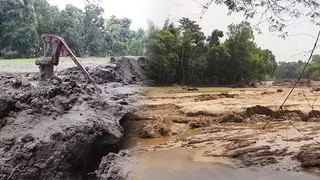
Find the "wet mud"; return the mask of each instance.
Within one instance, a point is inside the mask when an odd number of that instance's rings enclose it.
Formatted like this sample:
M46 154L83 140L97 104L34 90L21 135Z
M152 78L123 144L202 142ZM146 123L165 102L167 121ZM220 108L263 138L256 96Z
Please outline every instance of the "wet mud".
M123 167L119 157L123 157L123 153L117 154L121 149L124 131L122 125L126 120L124 116L135 109L135 105L141 86L146 78L142 72L136 59L122 58L111 63L107 63L94 67L85 67L91 75L97 82L103 93L98 92L75 67L56 72L53 78L43 81L39 81L38 73L24 73L0 72L0 179L111 179L122 176L119 169L114 168L116 162L118 167ZM113 163L112 171L108 163ZM111 170L113 173L105 173ZM118 175L113 172L119 171Z
M290 173L296 172L303 176L306 171L313 171L317 176L319 169L319 147L320 137L318 133L320 126L318 119L320 114L315 103L314 109L308 108L308 103L302 101L299 91L294 91L292 98L279 112L275 103L280 101L281 97L291 89L285 87L283 92L277 92L277 88L261 89L255 90L227 92L223 97L218 93L172 93L168 94L154 93L145 94L141 101L143 102L140 110L130 116L132 124L138 124L132 133L139 137L135 145L143 158L145 153L154 154L162 152L172 153L178 149L189 150L193 152L186 158L191 159L192 163L206 163L221 164L235 169L244 168L255 168L259 170L280 171L278 178L290 179ZM311 103L316 98L316 94L308 90ZM171 134L175 126L182 130L176 134ZM161 132L156 135L145 136L145 134L159 132L159 128ZM314 179L319 177L306 175L305 179ZM162 165L166 172L171 171L168 166ZM271 122L264 128L267 121ZM166 124L162 122L171 122Z

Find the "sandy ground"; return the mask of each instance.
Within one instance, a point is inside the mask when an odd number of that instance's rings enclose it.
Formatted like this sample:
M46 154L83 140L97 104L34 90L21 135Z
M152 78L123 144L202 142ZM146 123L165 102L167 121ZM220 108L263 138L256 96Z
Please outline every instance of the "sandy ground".
M237 97L233 98L221 98L215 99L216 97L210 98L210 95L215 95L218 93L205 93L207 94L199 93L172 93L168 94L164 93L150 93L145 99L142 103L155 105L160 104L174 104L180 106L180 110L184 113L195 113L201 111L205 111L209 113L216 114L224 114L228 112L237 111L237 112L245 110L245 108L251 107L257 105L268 107L275 110L280 106L284 99L291 89L287 88L283 89L285 92L277 93L277 88L259 88L255 89L251 89L244 91L239 91L235 90L228 93ZM299 87L294 90L292 94L285 104L284 108L291 110L298 109L307 112L311 110L309 103L313 104L314 101L318 95L315 93L311 93L311 88L305 87ZM319 109L320 105L317 101L314 108ZM304 93L308 99L305 98ZM207 95L208 97L204 96Z
M261 88L249 89L240 91L236 89L230 92L218 93L167 93L153 92L146 94L140 102L143 108L132 117L133 123L131 142L135 140L136 145L141 153L142 161L146 160L148 156L155 157L154 153L165 152L164 154L181 153L188 151L187 155L183 158L191 161L192 166L202 167L203 165L210 170L201 174L208 174L202 178L214 177L221 179L222 175L211 176L213 168L212 163L223 169L227 166L227 171L234 172L233 176L242 172L232 168L256 168L264 173L260 173L262 179L301 179L315 179L320 177L296 172L310 170L317 175L320 167L319 159L320 155L319 148L320 137L319 133L320 125L316 111L310 112L312 104L315 111L319 108L318 97L317 93L312 93L309 87L297 87L289 98L279 116L276 111L284 100L291 88L282 88L284 92L277 92L278 87L263 87ZM164 168L166 172L172 171L171 164L159 165L149 159L151 166ZM249 174L240 176L240 180L260 175L249 170ZM167 161L173 162L178 161L175 157L162 155L161 157ZM272 176L265 171L282 172ZM272 120L264 130L263 128L268 120ZM174 176L181 179L186 173ZM265 109L251 109L258 105ZM136 138L137 134L145 138ZM210 166L202 164L208 162ZM163 170L156 170L156 174ZM233 179L229 176L224 179ZM182 169L188 172L187 168Z

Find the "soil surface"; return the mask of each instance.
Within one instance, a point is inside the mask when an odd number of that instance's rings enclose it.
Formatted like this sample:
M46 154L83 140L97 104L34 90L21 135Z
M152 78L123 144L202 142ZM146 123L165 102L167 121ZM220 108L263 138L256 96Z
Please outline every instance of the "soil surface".
M219 93L184 93L166 92L168 93L152 92L146 94L140 102L141 109L130 116L132 127L130 142L136 141L132 145L137 147L143 160L144 153L154 153L166 151L170 154L178 149L191 150L187 158L196 163L205 163L222 164L231 168L254 168L262 170L286 172L274 177L277 179L282 178L286 179L306 177L313 178L299 173L297 177L290 176L290 172L311 171L317 173L320 169L320 136L319 131L320 125L318 93L313 91L311 87L296 88L282 109L278 111L279 106L291 89L284 87L260 87L256 88ZM171 171L170 167L162 165L164 172ZM243 179L253 177L242 175ZM170 157L168 161L174 161L174 157ZM211 171L206 171L207 175L210 176ZM270 121L267 127L263 127ZM281 88L281 93L277 90ZM140 138L135 137L140 134Z
M0 76L0 179L65 179L115 179L122 176L120 172L118 176L113 173L108 173L106 164L113 162L116 156L123 157L117 154L122 148L124 130L123 125L127 120L125 115L134 110L136 101L141 91L141 85L146 79L138 59L121 58L110 63L105 62L97 66L88 66L84 65L93 78L97 81L103 93L100 93L89 83L76 67L67 68L62 71L56 71L54 77L45 81L38 81L40 75L27 67L23 68L16 67L15 71L20 73L13 73L10 67L7 72L1 71ZM118 166L125 167L120 159L116 161Z

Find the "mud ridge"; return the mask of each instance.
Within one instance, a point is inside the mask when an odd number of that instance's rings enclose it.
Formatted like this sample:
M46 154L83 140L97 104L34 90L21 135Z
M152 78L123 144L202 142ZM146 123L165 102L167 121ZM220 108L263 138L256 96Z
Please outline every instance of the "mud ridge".
M320 146L315 145L305 148L300 150L300 151L294 158L298 160L301 164L301 167L308 169L310 169L315 168L319 170L320 164Z

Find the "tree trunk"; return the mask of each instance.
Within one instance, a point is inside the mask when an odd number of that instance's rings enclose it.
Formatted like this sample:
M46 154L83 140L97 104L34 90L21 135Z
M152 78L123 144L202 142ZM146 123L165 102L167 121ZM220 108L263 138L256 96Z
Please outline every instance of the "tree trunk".
M182 54L181 59L182 73L182 85L186 84L185 83L185 77L184 64L184 57L183 59L184 54L183 49L183 45L182 47Z

